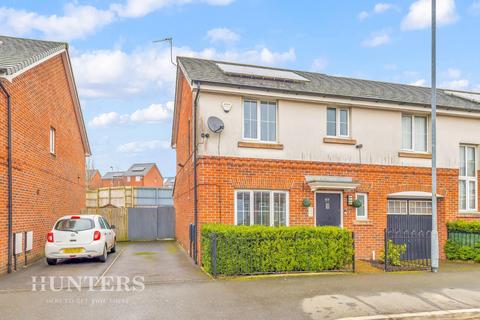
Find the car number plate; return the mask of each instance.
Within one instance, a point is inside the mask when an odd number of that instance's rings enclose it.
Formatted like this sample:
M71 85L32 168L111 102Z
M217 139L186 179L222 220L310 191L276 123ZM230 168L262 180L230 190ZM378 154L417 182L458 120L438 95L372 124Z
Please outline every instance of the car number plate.
M81 253L85 250L82 248L65 248L64 250L63 248L63 253Z

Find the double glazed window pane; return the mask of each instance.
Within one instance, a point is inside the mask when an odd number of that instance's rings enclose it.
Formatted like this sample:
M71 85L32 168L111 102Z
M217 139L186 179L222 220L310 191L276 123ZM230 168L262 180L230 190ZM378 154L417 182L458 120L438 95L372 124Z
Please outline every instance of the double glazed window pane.
M260 109L261 107L261 141L276 141L276 103L270 102L261 102Z
M340 111L340 135L343 136L348 136L348 110L342 109Z
M427 118L422 116L403 115L402 118L402 149L423 152L427 151L428 138L427 129Z
M257 114L257 103L258 102L254 101L245 100L244 103L244 137L250 139L257 139L258 137L257 131L258 125Z
M467 210L467 206L466 187L466 181L462 180L460 180L459 183L459 201L460 209L463 210Z
M330 136L336 136L336 109L334 108L328 108L327 111L327 135Z
M423 151L423 152L427 151L427 121L426 117L416 117L414 118L415 132L415 151Z
M473 147L467 147L467 165L467 176L471 177L475 177L477 175L475 174L476 168L476 159L475 152L477 150Z
M362 204L362 206L358 208L357 209L357 218L366 218L366 199L366 195L362 194L357 194L357 198Z
M254 225L263 225L270 226L270 192L254 192Z
M413 149L412 142L412 117L410 116L403 116L402 119L402 148L405 149L409 150Z
M250 192L238 192L237 195L237 219L236 224L239 225L250 225Z
M388 200L388 213L391 214L407 214L407 201L405 200Z
M285 226L286 224L286 194L284 193L273 193L274 197L274 226Z

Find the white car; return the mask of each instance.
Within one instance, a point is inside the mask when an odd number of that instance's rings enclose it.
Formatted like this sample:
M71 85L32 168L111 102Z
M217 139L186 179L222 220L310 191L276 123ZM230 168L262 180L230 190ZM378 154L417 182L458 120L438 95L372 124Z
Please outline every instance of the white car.
M76 215L72 216L65 216L57 220L52 230L48 232L45 247L46 260L49 265L55 265L59 259L90 258L98 258L100 262L105 262L109 252L115 252L116 248L116 241L115 226L110 226L104 217L98 215Z

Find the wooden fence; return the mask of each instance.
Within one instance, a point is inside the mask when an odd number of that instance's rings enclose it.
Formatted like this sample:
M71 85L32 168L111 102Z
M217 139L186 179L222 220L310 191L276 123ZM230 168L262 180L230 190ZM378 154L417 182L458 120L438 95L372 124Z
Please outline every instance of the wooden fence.
M171 188L155 187L139 187L123 186L121 187L109 187L86 191L86 207L89 208L104 207L110 205L117 207L127 207L131 208L144 207L171 206L173 205L173 191Z
M128 241L128 208L86 208L81 210L81 214L97 214L102 216L106 218L111 225L115 225L115 230L117 241Z

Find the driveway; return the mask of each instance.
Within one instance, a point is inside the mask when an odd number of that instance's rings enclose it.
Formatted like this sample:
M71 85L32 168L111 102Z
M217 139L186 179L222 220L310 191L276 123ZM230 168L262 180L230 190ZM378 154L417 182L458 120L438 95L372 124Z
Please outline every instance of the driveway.
M87 277L82 283L83 287L89 284L85 281L89 277L122 276L132 278L136 276L143 276L146 282L159 283L189 281L202 281L211 279L201 271L201 269L194 265L183 250L173 241L156 241L152 242L130 242L117 244L117 252L109 255L106 263L86 259L62 262L54 266L47 265L44 259L35 263L27 268L11 274L0 277L0 292L32 290L32 276L38 282L41 277L54 277L55 287L62 287L62 277Z

